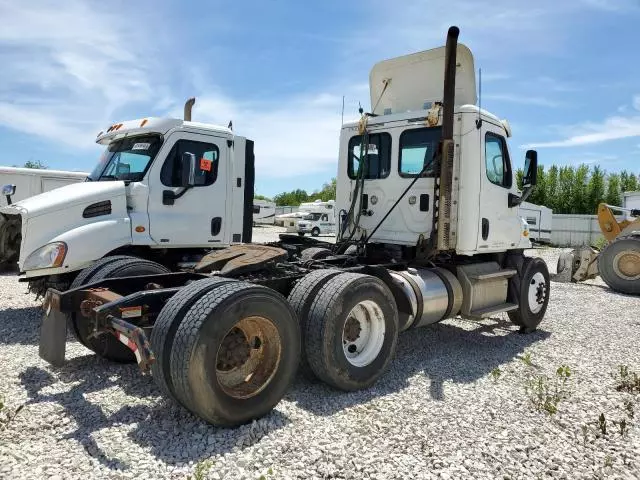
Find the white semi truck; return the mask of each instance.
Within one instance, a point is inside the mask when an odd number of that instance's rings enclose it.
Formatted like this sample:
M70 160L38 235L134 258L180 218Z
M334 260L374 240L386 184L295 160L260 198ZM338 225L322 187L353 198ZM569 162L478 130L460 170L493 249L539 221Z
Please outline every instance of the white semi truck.
M535 330L544 317L549 299L549 273L542 259L525 257L524 249L531 247L526 224L517 209L536 183L536 152L527 151L524 194L517 193L505 122L476 106L474 62L469 48L457 44L458 28L450 27L445 47L382 62L373 67L370 84L373 111L341 129L336 205L340 218L336 245L294 235L282 235L280 241L265 245L251 244L253 192L253 143L227 129L190 121L190 101L184 120L150 118L114 124L97 137L107 150L89 182L67 187L63 195L46 194L3 209L4 214L22 217L23 240L19 266L28 281L62 287L46 289L40 339L40 356L55 365L63 362L68 324L79 341L102 357L120 362L137 361L142 369L150 368L155 381L166 395L205 420L217 425L238 425L268 413L284 396L298 368L335 388L354 391L374 385L394 356L399 332L428 325L459 315L474 321L504 312L523 333ZM185 256L199 261L193 269L179 269Z
M84 172L78 172L42 169L11 167L0 166L0 184L2 191L0 198L0 206L4 206L63 186L84 181L88 174ZM0 214L0 269L7 267L13 268L18 260L18 254L21 240L20 224L13 216L13 221L9 221L4 215Z

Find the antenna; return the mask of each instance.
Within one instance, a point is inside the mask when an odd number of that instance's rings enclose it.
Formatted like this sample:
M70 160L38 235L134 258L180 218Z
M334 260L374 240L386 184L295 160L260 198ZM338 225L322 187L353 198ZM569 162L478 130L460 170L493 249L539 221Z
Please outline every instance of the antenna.
M479 68L479 86L478 107L478 117L476 121L476 129L480 129L482 125L481 112L481 107L482 89L482 85L481 68Z
M345 101L345 97L343 94L342 100L342 104L341 121L341 127L343 126L344 122L344 115Z

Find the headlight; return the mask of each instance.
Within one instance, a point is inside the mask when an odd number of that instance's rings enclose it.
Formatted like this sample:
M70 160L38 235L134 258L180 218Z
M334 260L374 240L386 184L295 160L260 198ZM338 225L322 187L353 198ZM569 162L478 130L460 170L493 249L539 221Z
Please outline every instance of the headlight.
M38 249L29 255L25 261L23 268L26 271L39 269L61 267L67 252L67 245L63 242L55 242L46 245Z

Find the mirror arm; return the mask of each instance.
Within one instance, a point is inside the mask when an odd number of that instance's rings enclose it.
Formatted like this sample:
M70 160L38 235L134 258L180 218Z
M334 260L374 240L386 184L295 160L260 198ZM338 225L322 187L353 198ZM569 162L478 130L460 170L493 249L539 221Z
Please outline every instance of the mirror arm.
M521 195L520 196L510 193L509 192L508 203L509 208L517 206L524 202L531 194L533 192L534 186L530 185L530 186L525 187Z

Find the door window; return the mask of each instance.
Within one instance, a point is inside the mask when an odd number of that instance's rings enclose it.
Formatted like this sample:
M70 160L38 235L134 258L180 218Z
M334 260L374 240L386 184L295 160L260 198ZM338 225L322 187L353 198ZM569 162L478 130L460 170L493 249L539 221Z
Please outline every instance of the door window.
M196 159L195 186L208 186L214 183L217 178L219 158L219 150L216 145L208 143L189 140L178 140L170 152L162 167L160 176L162 184L168 187L177 187L181 185L182 171L183 166L182 161L182 155L185 153L191 153L195 155Z
M495 184L506 188L510 188L512 184L512 174L505 140L501 136L488 132L485 137L485 157L486 173L489 181Z

